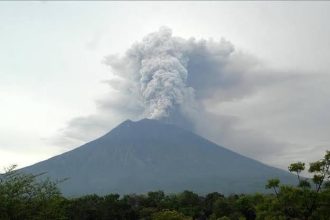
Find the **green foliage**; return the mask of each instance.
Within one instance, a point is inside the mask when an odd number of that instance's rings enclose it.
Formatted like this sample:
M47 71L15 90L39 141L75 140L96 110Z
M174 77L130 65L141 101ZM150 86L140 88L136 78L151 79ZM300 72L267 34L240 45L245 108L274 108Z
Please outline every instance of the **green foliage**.
M268 180L268 182L266 186L267 189L274 188L275 188L279 187L280 181L279 179L272 179Z
M327 186L327 182L330 177L329 169L330 163L330 153L328 150L323 159L312 163L311 162L308 171L314 176L311 180L314 184L316 188L311 188L311 183L309 179L301 179L299 175L305 168L305 164L301 162L291 164L289 167L289 172L296 172L299 182L297 187L293 186L280 186L279 181L275 181L274 179L268 181L266 188L273 188L276 194L276 198L268 198L268 205L262 204L257 205L257 208L259 215L257 219L261 216L263 217L259 219L328 219L329 215L329 211L327 211L330 204L329 189ZM275 190L279 188L279 191Z
M216 200L214 204L214 213L217 217L221 217L229 215L233 212L233 207L228 199L224 198L220 198Z
M280 182L280 180L278 179L272 179L268 180L268 181L265 187L267 188L265 189L271 189L271 187L278 198L278 190L277 190L279 186Z
M24 219L28 220L31 219L35 220L50 219L65 219L64 207L65 199L61 195L56 185L57 183L53 182L48 179L38 181L37 177L41 175L31 175L20 173L15 170L16 166L11 166L5 173L0 175L0 219Z
M153 213L152 220L188 220L192 219L176 211L164 210L166 211L161 211L154 214Z
M252 220L256 218L255 202L254 197L250 196L242 196L237 200L236 205L240 213L244 216L246 220Z
M288 168L289 171L291 172L295 172L299 174L300 173L305 169L305 163L299 162L295 163L292 163Z
M185 215L193 217L197 217L200 214L201 210L200 199L198 195L190 191L184 191L184 192L179 194L177 197L179 208L178 210Z
M148 192L148 193L147 196L148 194L146 201L147 199L148 206L155 207L156 207L164 201L165 197L165 195L163 191L158 191L154 192Z
M300 180L299 185L298 183L298 187L305 188L311 188L311 185L309 181L307 180Z
M221 194L217 192L214 192L207 195L206 196L204 200L204 212L206 216L210 216L214 211L216 209L215 204L216 201L224 198L224 195Z
M305 163L299 162L295 163L290 164L290 166L288 168L289 171L295 173L297 176L299 183L297 184L300 184L302 180L301 181L300 174L301 172L305 170ZM307 184L302 184L302 186L304 186Z

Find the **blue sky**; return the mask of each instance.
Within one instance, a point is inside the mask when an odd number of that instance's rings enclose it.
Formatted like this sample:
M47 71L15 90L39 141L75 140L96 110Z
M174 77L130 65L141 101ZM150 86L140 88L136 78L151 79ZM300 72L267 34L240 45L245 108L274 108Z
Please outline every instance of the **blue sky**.
M73 148L84 142L102 135L106 131L98 129L86 131L85 137L80 140L60 141L62 133L70 129L69 122L78 117L100 114L96 102L101 99L116 95L104 81L113 78L111 71L102 62L105 56L112 54L122 55L135 42L139 41L148 33L156 31L164 25L172 29L173 35L188 38L192 37L219 40L223 37L232 43L238 51L256 57L261 67L277 74L289 75L293 74L305 76L297 82L291 81L261 89L244 99L208 104L214 113L236 117L237 121L225 139L218 140L215 132L203 135L234 150L272 165L285 168L291 160L314 160L321 156L329 146L330 119L327 110L330 105L330 61L330 3L325 2L157 2L72 2L0 2L0 167L16 164L23 166L37 162ZM109 122L107 129L114 127L120 121L114 114ZM249 140L254 146L243 144ZM277 149L278 144L283 144L284 148ZM264 147L261 143L269 143L269 147ZM233 138L238 134L241 138Z

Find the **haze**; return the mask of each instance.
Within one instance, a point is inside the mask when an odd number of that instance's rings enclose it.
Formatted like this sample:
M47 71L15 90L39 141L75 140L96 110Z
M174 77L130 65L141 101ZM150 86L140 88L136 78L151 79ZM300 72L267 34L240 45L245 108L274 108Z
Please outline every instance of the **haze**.
M143 44L143 38L151 33L160 33L165 28L172 37L188 41L193 37L198 43L202 38L207 42L215 42L215 48L223 48L222 39L234 48L234 58L230 59L230 70L236 74L234 78L224 70L221 85L203 84L203 93L196 99L203 110L203 120L192 120L196 125L195 132L225 147L268 164L285 169L293 160L312 161L321 157L330 144L330 117L328 111L330 104L330 24L330 3L326 2L0 2L0 167L16 164L22 167L67 151L104 134L128 117L132 119L148 117L143 109L141 115L132 102L125 102L121 86L113 82L118 76L123 76L122 67L105 61L115 58L122 62L127 60L125 53L134 43ZM211 73L207 82L215 81ZM187 65L188 74L193 71ZM196 88L202 84L198 82L194 84ZM216 61L214 68L220 69Z

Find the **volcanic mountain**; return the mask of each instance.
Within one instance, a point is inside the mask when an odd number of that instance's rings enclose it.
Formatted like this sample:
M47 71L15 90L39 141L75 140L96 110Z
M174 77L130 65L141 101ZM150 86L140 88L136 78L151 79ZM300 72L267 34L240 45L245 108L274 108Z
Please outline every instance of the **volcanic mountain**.
M294 183L295 177L286 171L271 167L231 151L184 129L155 120L145 119L135 122L127 120L103 136L71 151L62 154L22 169L25 172L38 174L43 172L52 179L58 179L69 178L58 185L65 195L75 196L93 193L101 194L114 193L124 194L131 193L142 193L150 191L161 190L168 192L179 192L185 190L190 190L201 194L216 191L226 194L235 193L264 192L267 179L277 177L287 183Z

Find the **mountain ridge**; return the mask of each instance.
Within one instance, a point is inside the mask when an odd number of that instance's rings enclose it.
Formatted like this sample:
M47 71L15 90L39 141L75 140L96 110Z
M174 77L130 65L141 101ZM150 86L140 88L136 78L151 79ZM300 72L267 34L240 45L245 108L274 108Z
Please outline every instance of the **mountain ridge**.
M186 190L191 190L200 193L206 193L216 191L226 194L231 193L246 193L260 191L264 191L264 186L268 178L280 177L285 183L294 183L295 177L291 174L283 170L275 168L227 149L189 131L173 125L150 119L144 119L134 122L128 119L103 136L72 150L22 169L23 171L32 173L45 172L53 179L70 178L59 185L65 195L79 195L91 193L103 194L110 193L142 193L155 190L162 190L166 192L176 192Z

